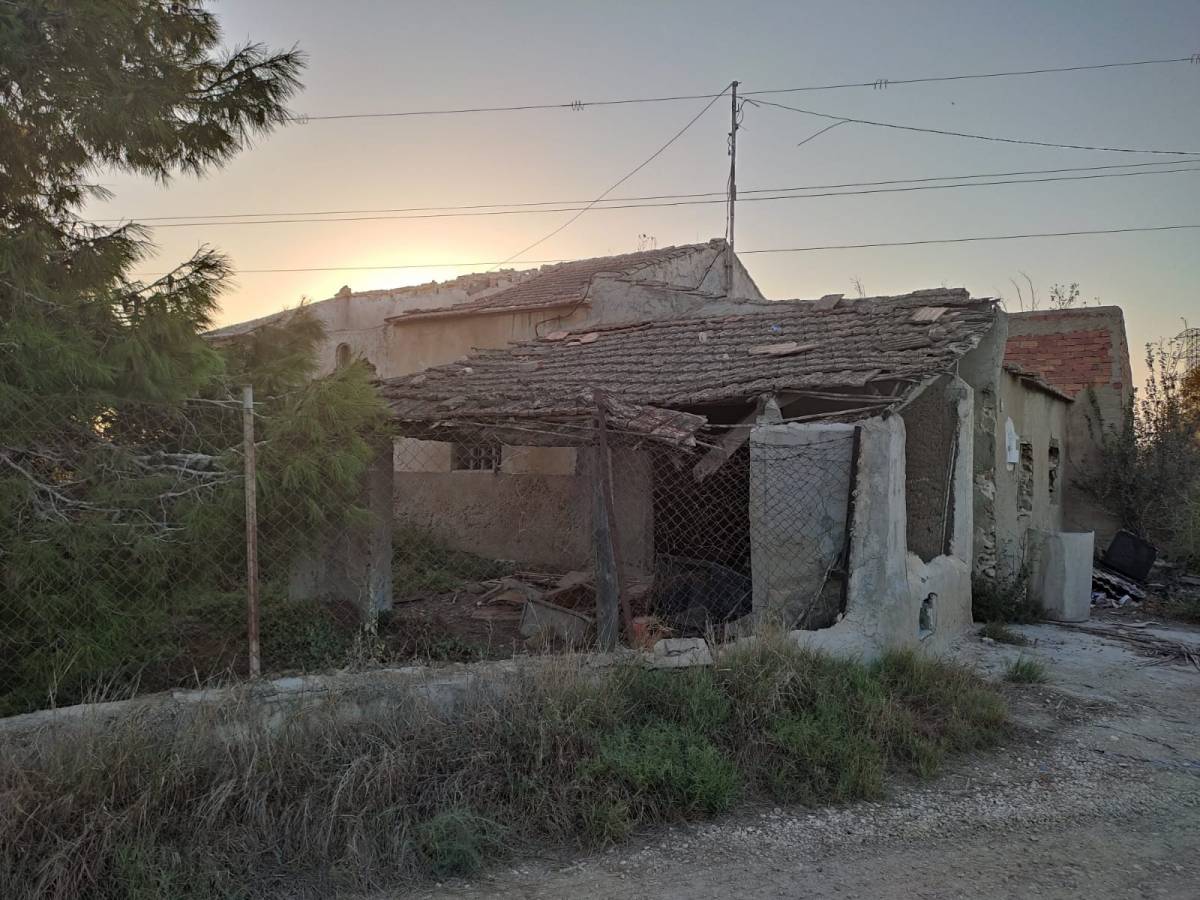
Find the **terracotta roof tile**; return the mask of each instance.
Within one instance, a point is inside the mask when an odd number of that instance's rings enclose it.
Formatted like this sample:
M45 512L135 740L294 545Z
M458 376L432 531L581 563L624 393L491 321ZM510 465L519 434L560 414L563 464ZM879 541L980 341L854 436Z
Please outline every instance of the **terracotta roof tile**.
M846 299L835 304L781 300L765 311L721 317L662 320L614 326L518 344L506 349L481 351L460 362L385 381L381 389L399 422L430 424L445 420L498 422L507 418L567 419L590 414L594 389L635 409L687 408L709 403L747 400L768 392L862 386L879 379L912 378L950 370L959 356L976 346L995 320L995 301L970 298L964 289L939 289L894 297ZM946 308L932 323L914 313L929 306Z

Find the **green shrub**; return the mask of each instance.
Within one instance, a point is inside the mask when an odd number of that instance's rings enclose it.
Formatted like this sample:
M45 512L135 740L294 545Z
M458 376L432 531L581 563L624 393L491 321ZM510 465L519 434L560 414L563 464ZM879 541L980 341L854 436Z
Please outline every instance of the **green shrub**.
M706 668L686 669L678 672L642 669L638 668L631 671L626 687L631 713L643 722L667 721L676 724L688 732L708 736L716 736L729 721L732 705L729 697L718 682L712 671Z
M669 818L724 811L730 807L738 791L738 773L733 763L722 751L706 738L670 722L663 721L635 728L623 728L601 739L597 756L584 770L596 779L614 779L627 786L647 813L643 818Z
M882 793L886 763L881 745L871 732L873 723L857 720L851 711L833 702L823 702L813 711L801 714L792 713L780 717L771 730L771 736L779 751L777 764L768 769L768 784L776 798L787 801L797 801L811 805L822 802L844 803L856 799L877 797Z

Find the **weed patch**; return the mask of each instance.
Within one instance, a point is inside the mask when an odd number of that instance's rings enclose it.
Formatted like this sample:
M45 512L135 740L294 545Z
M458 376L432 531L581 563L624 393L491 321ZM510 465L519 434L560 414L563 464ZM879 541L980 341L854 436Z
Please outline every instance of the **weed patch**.
M870 667L801 650L786 641L764 640L725 655L715 670L652 672L634 668L582 669L568 657L506 683L503 693L480 686L448 715L406 698L354 724L335 717L333 707L311 708L267 729L265 718L238 704L200 712L195 719L168 725L130 718L80 740L36 742L0 755L0 896L7 898L324 896L381 890L413 879L468 874L508 852L565 841L595 847L619 841L640 825L716 815L747 795L822 804L880 796L896 770L931 775L948 753L985 746L1001 737L1007 724L1004 700L970 672L911 654L892 654Z
M1046 667L1039 661L1022 656L1009 665L1005 673L1005 679L1010 682L1025 684L1036 684L1045 683L1048 679Z
M431 532L421 529L408 527L397 530L393 538L393 579L397 597L409 597L452 591L466 582L483 580L513 574L514 564L484 558L464 551L455 550Z

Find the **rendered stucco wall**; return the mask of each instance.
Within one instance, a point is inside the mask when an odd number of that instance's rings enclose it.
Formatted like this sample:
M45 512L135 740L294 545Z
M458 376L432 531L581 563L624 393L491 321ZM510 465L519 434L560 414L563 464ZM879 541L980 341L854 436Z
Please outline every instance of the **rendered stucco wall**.
M901 417L894 415L860 421L859 450L852 525L848 600L845 616L831 627L810 631L793 631L789 635L799 643L818 649L872 659L886 648L913 644L917 639L919 606L908 586L905 494L905 426Z
M1062 487L1070 477L1070 467L1063 450L1068 444L1068 412L1071 404L1035 388L1008 372L1003 372L1001 382L1001 400L995 446L996 454L996 543L1000 574L1007 577L1017 574L1027 562L1028 548L1026 533L1031 528L1046 531L1064 531L1063 498ZM1018 459L1016 463L1009 462L1006 453L1005 430L1008 419L1012 421L1018 439ZM1058 488L1052 496L1050 485L1050 449L1052 442L1060 448L1057 477Z
M996 325L977 348L960 359L959 374L974 390L974 531L973 572L980 577L1005 581L1017 577L1026 563L1026 529L1064 530L1062 486L1069 480L1068 439L1068 403L1027 383L1002 368L1010 318L1000 312ZM1051 442L1059 448L1056 496L1051 496L1049 475ZM1009 420L1016 437L1018 460L1009 462L1005 435ZM1028 445L1028 457L1021 457L1022 445Z

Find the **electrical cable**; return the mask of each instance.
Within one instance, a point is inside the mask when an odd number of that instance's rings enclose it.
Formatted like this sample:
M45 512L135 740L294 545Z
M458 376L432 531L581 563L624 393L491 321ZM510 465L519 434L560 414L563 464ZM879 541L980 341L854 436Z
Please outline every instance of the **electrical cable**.
M983 73L971 73L898 79L881 78L867 81L766 89L744 92L742 96L750 96L860 88L883 89L893 86L1066 73L1097 70L1195 62L1196 56L1154 59ZM714 99L722 94L686 94L680 95L567 102L397 111L391 112L320 114L301 114L293 117L293 121L302 124L319 121L416 117L505 112L518 112L561 109L579 111L592 106L609 106Z
M1190 156L1198 154L1200 150L1137 149L1103 146L1080 145L982 135L948 130L905 125L823 113L764 100L749 100L751 104L771 107L826 119L836 120L840 123L848 123L984 141L1051 148L1138 154L1151 154L1181 156Z
M670 201L607 205L601 206L591 204L581 207L522 208L505 210L311 218L255 219L224 221L169 222L146 226L159 229L221 226L339 223L499 216L575 212L581 215L591 209L598 211L681 207L688 206L726 204L724 199L683 199ZM1173 174L1200 171L1200 167L1191 167L1112 173L1104 173L1036 178L968 182L949 184L929 184L809 193L798 193L739 197L740 203L824 198L996 186L1076 181L1141 176Z
M157 222L264 217L285 217L385 214L417 212L489 210L502 207L519 208L543 206L585 204L587 200L573 199L460 205L328 210L268 211L231 214L227 213L162 216L135 216L123 218L92 220L97 224L119 224L131 221L146 224ZM1191 159L1022 170L913 178L753 189L739 189L739 200L746 195L828 190L984 178L1003 178L1020 176L1181 165L1185 163L1200 163L1200 155ZM717 197L726 197L727 190L706 192L661 194L608 198L604 203L612 203Z

